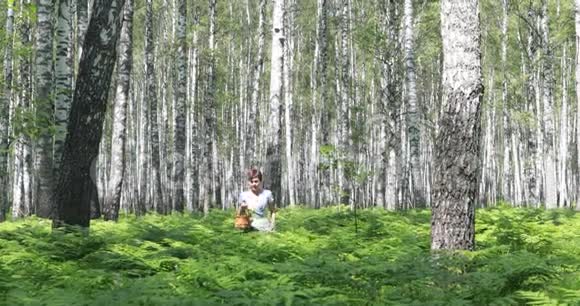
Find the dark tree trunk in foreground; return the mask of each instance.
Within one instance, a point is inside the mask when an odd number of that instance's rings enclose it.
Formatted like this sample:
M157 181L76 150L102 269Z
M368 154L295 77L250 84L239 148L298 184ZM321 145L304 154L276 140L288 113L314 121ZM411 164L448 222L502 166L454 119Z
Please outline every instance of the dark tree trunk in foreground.
M474 223L477 188L480 129L480 105L483 95L480 44L479 9L477 0L443 0L441 6L441 30L443 42L443 97L441 115L439 120L440 130L435 140L434 161L435 170L433 192L434 204L432 210L432 250L445 249L450 250L463 249L472 250L475 244Z
M124 0L96 0L83 48L78 77L70 117L56 193L57 210L53 223L53 227L59 227L65 225L77 225L88 228L90 221L90 197L96 188L91 175L91 168L95 166L104 120L111 77L116 59L116 46L121 30L121 16Z

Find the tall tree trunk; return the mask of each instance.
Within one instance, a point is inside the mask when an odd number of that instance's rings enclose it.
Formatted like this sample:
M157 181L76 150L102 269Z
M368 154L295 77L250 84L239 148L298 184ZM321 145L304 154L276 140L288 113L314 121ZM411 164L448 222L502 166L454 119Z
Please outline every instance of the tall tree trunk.
M562 97L560 109L560 124L558 158L558 191L557 200L558 207L564 207L568 205L567 170L568 148L568 111L567 80L569 76L567 72L568 70L566 54L567 44L566 42L563 47L562 64Z
M132 66L133 0L126 0L124 8L122 32L121 33L119 51L117 62L117 71L118 75L115 102L113 108L113 121L112 134L111 155L110 178L107 186L109 190L106 192L106 196L103 206L103 216L105 220L109 220L118 221L122 188L126 169L126 145L127 123L127 104L130 100L130 85Z
M251 166L257 163L258 159L257 153L258 151L257 144L258 146L257 138L260 137L257 119L259 116L259 95L260 81L263 69L264 55L265 25L266 0L259 0L259 20L257 32L258 36L258 47L253 72L252 89L251 100L249 110L249 115L247 127L247 141L246 145L247 155L247 159Z
M420 152L420 127L419 123L420 117L418 111L417 101L416 80L414 53L414 28L413 5L412 0L405 0L404 5L404 43L405 55L406 77L406 103L406 114L407 134L410 152L410 162L408 167L409 171L410 202L415 207L418 205L425 206L425 199L421 177Z
M513 196L510 192L510 183L511 171L509 154L510 131L509 120L507 103L508 99L508 88L507 83L508 79L507 70L507 53L508 31L508 0L502 0L502 6L501 51L502 97L500 110L501 112L501 121L499 133L499 142L500 146L498 149L502 157L498 162L501 166L498 177L498 185L501 189L500 193L502 200L513 201Z
M156 109L149 105L157 102L155 87L155 76L153 67L153 54L154 50L153 41L153 4L152 0L147 0L146 3L144 27L145 27L144 62L144 85L142 89L142 100L138 107L139 111L139 123L137 128L139 131L139 136L137 160L138 178L138 203L136 212L137 216L147 211L147 195L149 188L148 169L149 165L148 158L148 154L152 154L151 158L152 167L154 172L152 176L153 180L153 186L157 186L157 176L155 172L156 167L154 162L155 158L155 154L158 154L159 150L148 150L149 139L149 128L151 125L151 135L155 130L152 120L149 120L149 112L156 113ZM151 137L151 145L154 146L153 142L160 137ZM160 191L155 194L162 192Z
M475 249L475 209L477 198L477 186L480 133L480 106L483 93L480 46L479 6L477 0L443 0L441 4L441 30L443 41L444 60L443 65L443 96L441 116L439 120L441 130L436 138L434 160L435 168L435 180L433 188L434 200L432 211L432 223L431 246L432 250L445 249Z
M86 38L85 48L81 59L78 80L73 101L63 155L57 190L57 213L53 222L53 227L60 227L64 225L77 225L88 228L90 221L90 197L95 188L94 183L91 178L91 165L97 157L99 144L101 137L110 83L116 57L116 51L117 41L121 31L121 16L124 0L107 1L103 0L96 0L92 17L87 33L95 33Z
M274 195L275 199L281 199L281 174L280 137L281 133L280 116L280 110L283 86L282 78L284 61L284 46L285 42L284 29L284 6L285 0L274 0L273 4L272 31L270 90L269 98L270 106L269 126L267 134L266 167L265 179Z
M576 210L580 210L580 0L575 0L575 35L576 43L575 66L575 74L576 100L576 150L577 166L576 191Z
M283 78L284 98L285 145L286 173L286 192L288 195L288 203L291 207L295 207L295 193L296 191L294 185L295 181L294 174L294 161L292 149L292 137L293 131L292 127L293 103L293 93L291 79L292 79L294 46L294 39L293 35L295 0L288 0L286 9L287 13L284 25L284 31L286 38L286 42L284 46Z
M206 99L204 107L204 114L205 124L204 141L205 145L203 151L203 168L206 176L200 184L200 200L203 205L203 210L206 215L209 213L210 202L214 199L215 190L212 189L212 182L218 178L213 175L217 172L217 144L217 106L215 102L215 81L216 77L215 72L215 36L216 14L216 0L209 0L210 21L209 34L209 49L210 55L208 71L208 86L206 94Z
M147 161L150 154L151 164L146 163L143 167L142 171L143 175L151 171L152 184L150 184L151 180L146 175L144 178L146 187L143 196L147 200L147 193L152 190L153 196L151 206L156 205L157 212L164 213L164 206L169 204L169 200L165 204L164 195L166 191L162 186L162 164L160 160L160 144L161 140L160 131L160 122L158 118L158 111L157 78L155 68L155 43L153 34L154 30L153 23L153 0L147 0L146 5L146 20L145 57L145 73L146 81L143 105L141 106L145 108L144 117L147 123L143 125L149 127L143 132L146 140L142 143L145 154L142 158ZM149 207L143 200L142 208ZM150 152L148 144L150 144Z
M26 130L30 127L24 122L24 130L18 131L14 138L16 142L14 156L18 175L14 180L14 195L18 196L13 198L13 218L19 218L28 216L33 210L31 186L32 184L31 176L32 158L30 137ZM27 112L30 108L31 93L32 89L31 72L31 62L30 55L25 53L18 56L19 75L17 75L18 93L18 98L15 98L17 107L14 111L20 113ZM20 21L19 32L21 46L30 47L30 22L26 12L30 1L20 0L20 10L19 17Z
M177 22L175 43L177 44L176 64L177 68L177 80L175 96L176 96L175 120L174 127L175 132L174 145L174 178L173 182L175 190L174 211L183 212L185 199L184 192L185 170L185 158L186 128L185 124L186 118L186 110L185 112L187 93L187 56L186 52L187 6L187 0L178 0L177 7Z
M13 149L13 154L10 156L8 176L10 181L12 214L13 219L19 218L23 216L22 211L23 207L22 176L22 170L23 166L22 159L22 140L20 135L22 131L17 131L12 127L9 133L14 142ZM11 124L15 117L21 110L20 100L18 96L18 86L14 86L19 82L19 74L16 72L16 80L14 80L14 75L19 63L14 58L13 49L16 41L14 33L14 11L9 12L8 20L12 22L11 27L8 31L8 45L5 56L7 88L6 90L7 100L9 104L8 120ZM16 7L15 1L11 4ZM9 10L14 9L10 6Z
M543 115L542 121L544 129L544 147L541 152L544 160L544 173L545 175L543 187L544 201L547 208L553 208L557 207L557 193L558 189L557 182L557 172L555 145L554 119L553 104L553 89L554 85L553 64L553 59L552 48L550 44L549 23L549 18L547 6L547 0L542 0L542 16L541 23L542 43L543 58L542 72L543 70L542 87Z
M14 19L14 14L13 3L8 2L9 5L7 10L6 27L6 37L8 38L4 56L4 84L5 88L2 88L3 92L1 93L3 98L0 102L0 222L5 221L6 219L6 214L9 208L8 195L8 158L9 136L9 115L12 92L12 79L13 75L12 68L12 55L13 41Z
M319 163L319 127L321 124L321 113L325 104L326 78L327 34L327 0L317 0L317 22L313 69L311 78L312 98L312 107L310 127L311 144L310 151L310 158L308 166L308 184L309 196L308 200L313 206L318 208L321 203L318 197L321 193L318 187L319 182L322 178L318 171Z
M341 204L349 204L350 189L345 181L345 171L344 167L346 159L346 156L350 156L349 151L349 142L350 136L348 132L349 128L350 119L348 115L349 111L350 85L349 64L350 60L348 52L349 18L349 0L342 0L340 4L342 10L340 15L341 21L340 28L340 75L337 87L339 95L339 105L337 108L337 136L336 147L340 160L337 167L337 175L339 191L339 200ZM337 60L337 66L339 63Z
M52 36L52 20L53 0L39 0L37 6L36 54L35 67L35 93L36 113L42 127L40 131L39 142L36 147L35 171L37 175L36 180L37 197L35 197L38 201L35 206L36 214L41 217L52 217L54 213L54 193L55 181L53 165L53 142L49 127L52 126L54 113L51 95L52 83L52 51L53 45Z
M68 116L70 112L72 96L71 86L72 84L72 68L71 55L73 50L69 46L71 41L72 27L72 15L70 9L70 4L69 0L59 0L58 14L56 35L57 45L55 72L56 85L55 88L56 99L55 108L55 119L56 129L54 147L54 163L55 175L58 176L58 169L60 169L60 163L65 139L68 120Z

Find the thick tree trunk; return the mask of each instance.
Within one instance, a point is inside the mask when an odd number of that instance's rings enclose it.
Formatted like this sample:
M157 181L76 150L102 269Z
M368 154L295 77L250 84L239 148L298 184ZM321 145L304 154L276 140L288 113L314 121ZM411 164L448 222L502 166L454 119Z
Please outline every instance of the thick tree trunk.
M120 44L117 65L117 71L118 75L116 91L116 96L114 105L112 134L111 157L110 178L108 184L108 189L103 206L103 215L105 220L109 220L118 221L122 188L126 169L126 145L127 123L127 105L130 100L130 85L132 62L132 43L133 21L133 0L126 0L124 9L123 22L123 26L119 43Z
M480 106L483 93L480 45L479 8L477 0L443 0L441 6L441 31L443 38L444 61L443 66L443 99L439 133L436 138L434 162L435 166L435 180L433 188L434 200L432 211L432 249L462 249L473 250L475 245L475 209L477 198L477 181L479 169L478 163L480 135Z
M96 160L107 104L107 97L116 56L116 49L117 41L121 31L121 12L125 0L112 1L96 0L88 31L95 34L87 36L84 51L81 59L78 80L71 111L67 134L57 188L57 213L53 222L53 227L60 227L64 225L77 225L88 228L90 220L90 207L91 193L95 191L91 170L92 164Z

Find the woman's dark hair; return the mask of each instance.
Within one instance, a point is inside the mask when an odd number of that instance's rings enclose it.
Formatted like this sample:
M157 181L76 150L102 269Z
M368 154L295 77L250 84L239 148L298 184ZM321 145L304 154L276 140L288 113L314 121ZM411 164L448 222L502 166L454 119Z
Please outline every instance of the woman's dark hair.
M248 181L250 181L254 178L258 178L261 182L262 180L262 175L261 171L256 168L250 168L252 169L248 170L247 175Z

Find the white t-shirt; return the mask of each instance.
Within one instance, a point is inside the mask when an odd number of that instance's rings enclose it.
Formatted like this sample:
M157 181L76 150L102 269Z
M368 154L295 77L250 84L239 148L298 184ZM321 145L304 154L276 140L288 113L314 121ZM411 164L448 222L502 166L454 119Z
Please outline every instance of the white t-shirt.
M256 216L261 218L266 217L266 209L270 203L274 202L273 196L271 190L263 189L260 194L257 195L257 200L255 194L251 191L244 191L240 193L239 198L239 204L246 203L249 209L253 211Z

